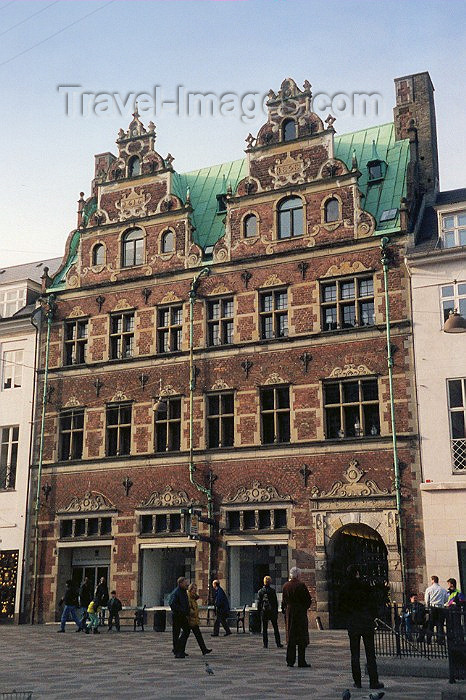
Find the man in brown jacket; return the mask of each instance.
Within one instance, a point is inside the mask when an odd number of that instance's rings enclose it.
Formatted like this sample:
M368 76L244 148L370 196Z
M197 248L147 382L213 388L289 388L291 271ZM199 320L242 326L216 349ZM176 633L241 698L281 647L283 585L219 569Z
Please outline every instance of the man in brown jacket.
M296 646L298 649L298 667L303 668L307 668L311 666L305 661L305 650L309 642L308 624L307 611L311 604L311 597L305 584L300 580L301 570L294 566L290 571L290 580L283 586L282 609L285 614L285 618L287 645L287 651L286 656L287 666L293 667L296 660Z

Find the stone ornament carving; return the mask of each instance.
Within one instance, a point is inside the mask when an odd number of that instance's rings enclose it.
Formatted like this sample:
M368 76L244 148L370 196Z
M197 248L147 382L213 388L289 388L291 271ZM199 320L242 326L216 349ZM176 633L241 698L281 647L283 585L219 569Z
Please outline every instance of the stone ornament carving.
M368 271L368 269L362 262L358 261L351 263L349 261L345 261L338 265L332 265L322 277L331 277L362 272Z
M253 481L252 487L240 487L235 494L228 495L225 499L225 503L253 503L276 502L291 501L291 496L280 496L280 495L275 487L270 485L262 487L259 481Z
M272 179L274 190L287 184L300 184L306 181L305 171L309 166L311 162L309 158L303 160L302 155L298 154L297 158L293 158L289 152L283 160L277 158L275 161L275 165L273 168L269 168L268 172Z
M232 294L232 291L224 285L220 284L221 285L218 285L213 289L209 292L208 296L214 296L226 294Z
M133 308L129 303L126 298L121 298L117 303L112 310L112 311L116 311L125 310Z
M285 283L276 275L270 275L264 282L261 286L262 287L266 287L281 286Z
M83 497L74 497L66 507L58 511L58 513L83 513L101 511L110 511L108 510L116 511L115 506L101 493L94 491L86 491Z
M136 193L134 186L128 194L123 194L120 200L115 203L115 207L119 213L118 217L121 222L131 218L145 216L147 213L147 206L151 198L150 193Z
M178 491L174 491L170 485L167 485L163 491L155 491L150 495L148 499L139 505L139 508L154 507L178 507L191 504L192 500L188 496L186 492L182 490Z
M224 390L232 388L229 385L221 379L217 379L210 389L213 391Z
M324 546L325 542L325 516L320 513L313 515L314 528L315 532L316 542L316 546Z
M77 407L81 405L77 398L74 396L70 396L68 400L64 405L64 408L70 408Z
M170 291L162 298L160 303L163 304L171 303L180 301L180 298L175 295L172 291Z
M319 490L315 485L311 491L311 497L314 499L329 499L358 498L368 496L389 496L390 492L385 489L380 489L378 485L374 481L369 479L361 482L364 472L360 467L357 460L351 460L348 467L343 474L347 483L341 481L337 481L328 492Z
M366 365L361 364L357 366L352 363L344 365L343 369L342 367L335 367L330 374L328 378L335 378L357 376L373 375L375 373L369 369Z
M68 318L75 318L82 317L86 316L86 315L80 306L75 306L68 315Z
M127 401L128 399L124 392L120 390L117 390L117 391L110 401L114 402Z
M228 260L228 250L224 245L220 246L214 250L214 254L215 262L222 263Z
M170 396L177 395L177 393L173 388L171 385L166 385L165 387L160 390L159 395L162 396Z
M282 384L286 383L284 379L279 375L277 373L273 373L265 380L264 384L267 385Z

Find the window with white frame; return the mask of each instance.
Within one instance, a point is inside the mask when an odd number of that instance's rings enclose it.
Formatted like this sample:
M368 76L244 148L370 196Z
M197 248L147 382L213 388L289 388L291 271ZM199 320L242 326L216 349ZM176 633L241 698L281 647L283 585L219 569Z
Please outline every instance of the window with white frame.
M443 316L443 323L447 320L451 312L456 310L464 318L466 318L466 282L456 282L448 285L441 286L440 290L441 298L441 304Z
M441 215L441 230L442 244L444 248L449 248L466 245L466 210L461 211L445 213Z
M7 426L0 428L0 489L15 489L17 463L19 434L19 426Z
M4 351L2 359L2 386L3 390L21 387L22 383L23 357L23 349L16 349L14 350L8 350Z
M447 379L448 393L448 400L450 427L452 458L454 472L466 473L466 433L465 429L466 421L466 378Z
M26 299L27 291L26 287L22 287L18 288L8 289L0 291L0 317L5 318L10 317L26 305Z

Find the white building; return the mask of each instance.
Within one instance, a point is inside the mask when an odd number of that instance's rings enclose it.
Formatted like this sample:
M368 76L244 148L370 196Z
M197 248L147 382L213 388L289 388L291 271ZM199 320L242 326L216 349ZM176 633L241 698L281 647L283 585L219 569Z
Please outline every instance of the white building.
M31 322L31 315L40 292L40 280L46 266L52 272L57 269L61 258L0 269L0 622L19 620L21 607L21 595L29 473L31 434L34 393L36 332Z
M466 586L466 332L444 333L444 324L452 310L457 310L466 320L466 188L437 194L435 202L425 208L414 247L408 253L407 261L411 276L414 340L423 481L421 485L425 538L427 574L439 576L440 582L444 587L449 576L456 578L463 591Z

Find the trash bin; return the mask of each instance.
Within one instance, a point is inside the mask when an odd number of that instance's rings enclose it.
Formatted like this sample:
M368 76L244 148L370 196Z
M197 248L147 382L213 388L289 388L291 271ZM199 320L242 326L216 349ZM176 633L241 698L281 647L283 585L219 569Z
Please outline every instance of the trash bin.
M260 614L258 610L249 610L249 632L253 634L261 634L261 621Z
M166 610L158 610L154 612L154 620L153 627L154 631L159 632L165 632L166 628Z

